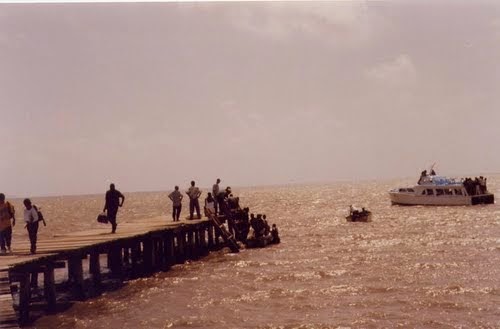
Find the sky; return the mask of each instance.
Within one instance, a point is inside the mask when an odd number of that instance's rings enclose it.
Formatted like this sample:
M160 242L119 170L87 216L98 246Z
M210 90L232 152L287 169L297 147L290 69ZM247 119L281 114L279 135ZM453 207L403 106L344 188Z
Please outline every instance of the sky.
M219 176L223 186L246 186L383 179L418 176L421 170L437 162L438 173L459 175L499 172L500 76L500 2L431 1L359 2L261 2L0 4L0 113L2 149L0 160L0 191L9 196L28 196L103 193L113 181L122 192L169 190L175 185L186 187L193 178L201 186L211 186Z

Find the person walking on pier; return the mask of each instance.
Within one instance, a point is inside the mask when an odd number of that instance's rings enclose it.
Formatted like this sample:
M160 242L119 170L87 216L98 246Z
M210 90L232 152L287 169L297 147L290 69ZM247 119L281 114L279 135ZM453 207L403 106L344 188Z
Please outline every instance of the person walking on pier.
M193 219L194 210L196 209L198 219L201 219L199 200L198 200L201 195L201 192L198 187L195 186L195 181L191 181L191 186L186 193L189 196L190 200L190 219Z
M24 214L24 218L30 241L31 246L30 249L31 254L36 254L36 248L37 236L39 225L39 219L38 212L32 205L31 200L27 198L23 202L25 206Z
M179 186L175 186L174 191L171 192L168 197L172 201L173 205L172 217L174 222L179 220L180 215L182 207L182 202L183 196L179 190Z
M10 203L5 201L5 195L2 193L0 193L0 252L4 255L7 251L11 253L12 228L15 224L15 212L14 208Z
M217 178L216 182L217 183L213 185L212 189L212 193L213 199L214 197L216 200L220 190L219 186L220 181L221 182L220 178ZM214 206L215 208L215 215L219 214L218 213L218 204L217 200L216 201Z
M112 225L112 233L116 232L117 225L116 218L119 207L122 207L125 199L124 195L120 191L116 190L114 184L110 184L110 190L107 191L105 197L105 204L103 212L107 212L107 216L108 220ZM121 202L119 201L121 197Z

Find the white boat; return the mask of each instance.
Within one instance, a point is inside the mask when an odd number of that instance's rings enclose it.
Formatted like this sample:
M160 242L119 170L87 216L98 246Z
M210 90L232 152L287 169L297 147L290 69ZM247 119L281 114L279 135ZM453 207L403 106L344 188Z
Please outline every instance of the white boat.
M421 177L419 184L412 187L400 188L394 189L389 191L390 198L392 204L403 205L433 205L440 206L463 205L490 204L494 203L494 195L485 191L482 193L469 193L464 185L463 180L458 180L442 176L432 175Z

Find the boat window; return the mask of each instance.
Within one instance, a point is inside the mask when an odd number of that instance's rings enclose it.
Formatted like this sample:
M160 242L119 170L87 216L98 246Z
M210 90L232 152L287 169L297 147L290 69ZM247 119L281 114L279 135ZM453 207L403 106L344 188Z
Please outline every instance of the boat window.
M452 195L453 193L452 189L444 189L445 195Z
M399 192L406 192L407 190L403 188L401 188L400 187Z
M443 195L444 194L444 190L442 189L436 189L436 195L439 196Z
M427 189L426 192L427 190L427 195L434 195L434 193L432 189Z
M454 192L455 190L455 195L463 195L462 190L460 189L455 189Z
M407 191L410 192L415 192L414 189L408 188Z
M421 194L424 195L426 195L426 190L423 190Z

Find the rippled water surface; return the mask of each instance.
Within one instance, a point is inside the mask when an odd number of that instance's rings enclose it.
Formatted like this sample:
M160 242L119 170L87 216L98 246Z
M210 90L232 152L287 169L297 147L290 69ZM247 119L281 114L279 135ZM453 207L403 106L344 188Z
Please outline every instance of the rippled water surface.
M245 250L238 254L229 254L225 250L213 253L200 261L175 266L168 272L128 282L123 288L74 305L66 312L41 318L32 325L38 328L366 328L395 327L430 328L500 328L500 208L496 205L465 207L402 207L390 205L386 190L406 182L392 181L238 189L234 191L241 197L241 203L257 213L266 213L270 222L279 225L282 244L259 250ZM65 231L98 227L93 219L103 206L103 195L34 199L43 207L49 226L41 229L40 240ZM124 207L119 214L119 221L130 221L164 214L166 219L170 208L165 192L152 193L129 193ZM350 203L366 206L375 213L371 223L347 223L344 218ZM499 196L500 176L489 177L489 189ZM15 239L27 239L26 234L17 228Z

